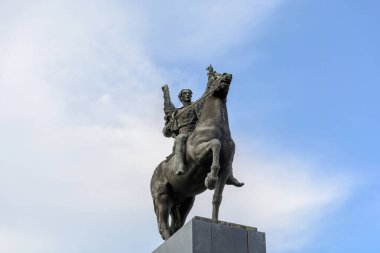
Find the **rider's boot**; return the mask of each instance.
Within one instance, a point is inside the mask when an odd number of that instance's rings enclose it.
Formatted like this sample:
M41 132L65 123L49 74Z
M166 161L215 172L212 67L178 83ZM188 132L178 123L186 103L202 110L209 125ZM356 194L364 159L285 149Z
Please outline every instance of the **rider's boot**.
M184 162L185 150L185 146L187 138L187 135L181 134L180 134L176 137L175 142L175 148L176 166L176 173L177 175L181 175L185 173L186 167Z
M233 185L237 187L241 187L245 184L243 182L239 182L233 175L233 169L231 169L231 171L230 175L227 180L226 183L228 185Z

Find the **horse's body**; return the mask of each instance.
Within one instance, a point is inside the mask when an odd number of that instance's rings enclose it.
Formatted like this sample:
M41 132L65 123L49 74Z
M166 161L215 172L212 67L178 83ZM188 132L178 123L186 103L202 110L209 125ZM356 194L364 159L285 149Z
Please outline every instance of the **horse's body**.
M217 74L204 93L211 92L211 95L205 98L201 115L195 129L190 135L186 144L186 154L185 159L187 168L185 174L179 176L175 172L175 159L171 159L160 163L154 172L151 182L151 190L160 233L165 240L168 238L184 225L187 216L194 203L195 196L203 192L207 189L214 189L212 219L218 220L219 207L222 199L222 192L227 180L231 173L235 146L230 133L226 103L226 99L231 81L233 75L227 74ZM169 227L169 213L171 216L171 224Z

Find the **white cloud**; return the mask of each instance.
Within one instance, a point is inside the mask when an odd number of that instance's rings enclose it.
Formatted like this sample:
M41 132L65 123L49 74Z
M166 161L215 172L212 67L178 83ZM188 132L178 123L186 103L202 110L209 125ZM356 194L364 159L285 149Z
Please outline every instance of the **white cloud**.
M54 248L54 244L51 240L47 234L38 234L37 231L22 231L15 229L0 228L0 252L12 253L33 252L51 252Z
M7 218L7 224L0 220L0 242L24 240L25 245L35 245L27 252L40 252L47 247L59 249L63 252L78 252L81 247L87 249L111 242L102 240L104 231L109 231L117 238L118 224L138 228L138 233L122 234L129 240L117 250L122 251L126 245L134 246L142 234L155 234L158 239L149 189L149 180L154 168L171 150L172 140L161 136L162 118L162 103L159 85L165 82L173 83L174 93L180 79L182 85L191 84L194 79L189 73L158 67L148 54L168 43L160 54L173 53L173 57L188 59L194 55L205 59L234 44L236 40L244 38L245 28L257 24L265 14L276 6L279 1L242 1L233 5L226 2L205 1L182 5L177 2L158 7L156 2L144 7L137 2L131 4L100 1L81 1L69 4L65 1L42 2L12 6L19 11L20 16L6 15L6 35L0 35L1 56L0 63L0 140L0 201ZM262 153L256 151L257 157L251 160L251 153L236 158L236 175L245 179L247 185L242 189L227 188L221 216L233 221L260 227L273 236L268 238L274 250L300 247L299 237L295 238L294 233L310 234L316 224L330 208L331 203L344 199L349 184L337 176L329 178L314 172L319 168L308 168L310 164L279 159L277 163L257 159ZM199 199L192 214L209 216L211 206L209 193ZM14 252L25 252L24 248L15 248L14 243L3 244ZM38 236L28 239L31 228L42 232ZM154 239L143 247L150 249L159 241ZM78 244L73 248L64 248L71 239ZM210 14L219 18L209 20ZM232 33L225 37L225 29ZM179 53L184 46L187 52ZM20 219L25 225L18 226Z

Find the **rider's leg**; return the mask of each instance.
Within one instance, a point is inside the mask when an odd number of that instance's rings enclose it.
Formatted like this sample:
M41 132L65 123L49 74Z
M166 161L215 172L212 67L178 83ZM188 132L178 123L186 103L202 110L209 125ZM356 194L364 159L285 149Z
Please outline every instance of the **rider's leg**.
M176 167L176 173L177 175L181 175L185 173L185 164L184 160L185 154L186 141L188 137L188 134L179 134L175 139L175 150L176 164L175 169Z

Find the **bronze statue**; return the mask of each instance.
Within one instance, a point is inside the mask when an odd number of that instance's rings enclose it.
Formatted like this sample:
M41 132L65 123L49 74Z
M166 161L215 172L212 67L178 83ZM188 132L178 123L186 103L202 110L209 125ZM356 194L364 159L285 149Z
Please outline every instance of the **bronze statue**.
M151 192L160 233L162 238L166 240L184 225L187 216L193 205L196 195L202 193L207 189L214 190L212 219L217 221L219 209L225 184L230 184L241 188L243 184L233 177L232 163L235 150L235 145L230 133L226 103L229 87L232 80L232 75L226 73L220 74L214 71L211 64L208 68L208 81L206 89L202 97L193 103L191 100L193 92L189 89L183 89L178 96L184 107L176 109L170 100L168 85L163 86L164 98L165 125L163 132L166 137L175 137L174 151L166 160L161 162L155 170L151 180ZM171 223L169 227L169 214L171 218Z

